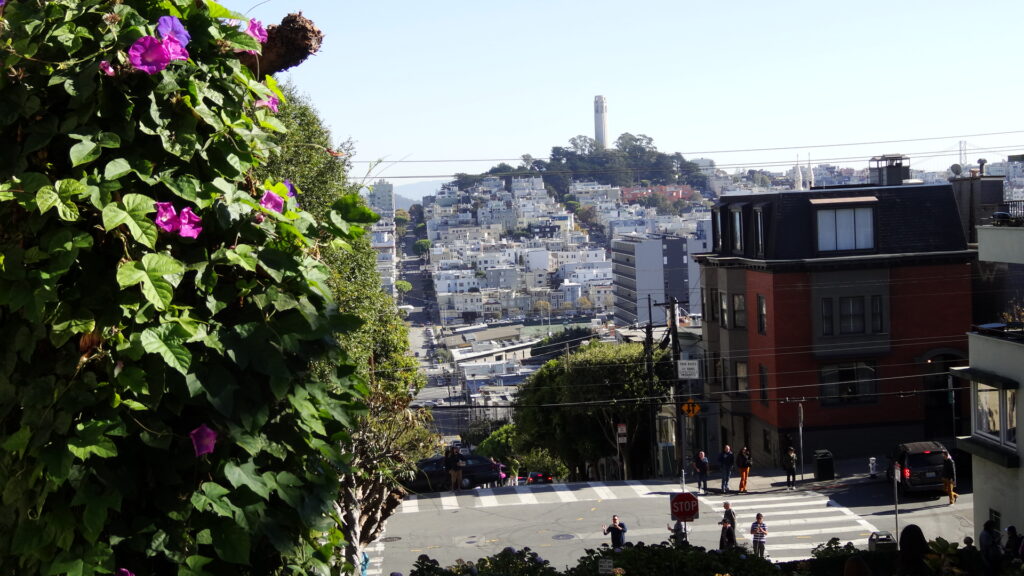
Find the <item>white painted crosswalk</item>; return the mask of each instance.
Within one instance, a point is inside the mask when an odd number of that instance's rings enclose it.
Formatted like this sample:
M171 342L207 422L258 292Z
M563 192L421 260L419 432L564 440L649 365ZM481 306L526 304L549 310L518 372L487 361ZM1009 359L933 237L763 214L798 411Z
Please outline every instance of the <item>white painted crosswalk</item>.
M856 547L866 548L870 533L878 530L869 522L821 493L806 491L771 491L759 493L699 496L700 520L688 525L691 543L711 549L717 547L720 528L716 523L724 512L723 502L729 501L737 515L737 539L739 544L751 548L749 528L757 513L763 513L768 530L766 553L770 560L779 562L809 558L815 547L833 537L839 538L843 544L851 541ZM577 503L661 498L666 500L666 509L669 496L679 491L679 485L669 481L625 481L621 482L590 482L569 484L512 486L406 496L399 510L399 514L433 514L461 510L493 509L505 506L571 506ZM658 542L667 538L667 532L659 524L654 526L650 524L631 526L629 534L632 541ZM598 531L580 532L566 530L565 538L595 546L607 538ZM367 574L373 575L373 564Z

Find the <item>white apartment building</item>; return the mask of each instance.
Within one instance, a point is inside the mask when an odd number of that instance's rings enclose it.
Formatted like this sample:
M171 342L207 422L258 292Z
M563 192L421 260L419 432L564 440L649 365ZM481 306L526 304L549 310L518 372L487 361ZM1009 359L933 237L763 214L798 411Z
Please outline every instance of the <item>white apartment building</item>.
M385 180L379 180L368 189L367 196L367 203L371 209L381 217L381 220L393 220L395 213L395 201L393 189L393 185Z

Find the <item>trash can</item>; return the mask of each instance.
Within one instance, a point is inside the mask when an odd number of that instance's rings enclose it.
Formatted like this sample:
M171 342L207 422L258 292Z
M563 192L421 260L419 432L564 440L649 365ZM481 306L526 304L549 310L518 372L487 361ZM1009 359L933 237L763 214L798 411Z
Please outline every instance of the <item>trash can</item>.
M899 549L896 541L890 532L886 531L872 532L868 540L869 547L869 551L896 551Z
M814 451L815 463L815 480L830 480L835 478L834 463L832 453L826 449L823 449Z

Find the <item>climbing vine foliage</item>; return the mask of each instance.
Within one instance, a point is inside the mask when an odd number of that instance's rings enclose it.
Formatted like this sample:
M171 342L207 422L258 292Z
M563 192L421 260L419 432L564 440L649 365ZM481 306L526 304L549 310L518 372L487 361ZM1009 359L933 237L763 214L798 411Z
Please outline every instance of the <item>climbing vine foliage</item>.
M264 162L284 127L273 115L282 97L271 77L259 78L238 62L240 52L262 50L263 27L208 0L0 0L0 574L145 575L326 574L342 570L333 559L343 543L336 511L337 478L349 459L337 449L357 414L365 391L334 337L357 326L355 316L334 306L318 254L324 242L345 246L373 216L352 197L340 197L321 223L297 207L302 193L286 180L254 181L251 170Z

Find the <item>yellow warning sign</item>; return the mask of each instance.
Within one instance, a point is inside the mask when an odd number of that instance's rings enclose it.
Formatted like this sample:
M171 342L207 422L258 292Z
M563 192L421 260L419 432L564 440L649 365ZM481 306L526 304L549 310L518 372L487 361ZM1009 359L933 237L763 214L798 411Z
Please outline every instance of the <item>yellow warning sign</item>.
M688 400L688 401L682 404L680 408L681 412L688 417L695 417L700 413L701 409L700 405L696 403L692 400Z

